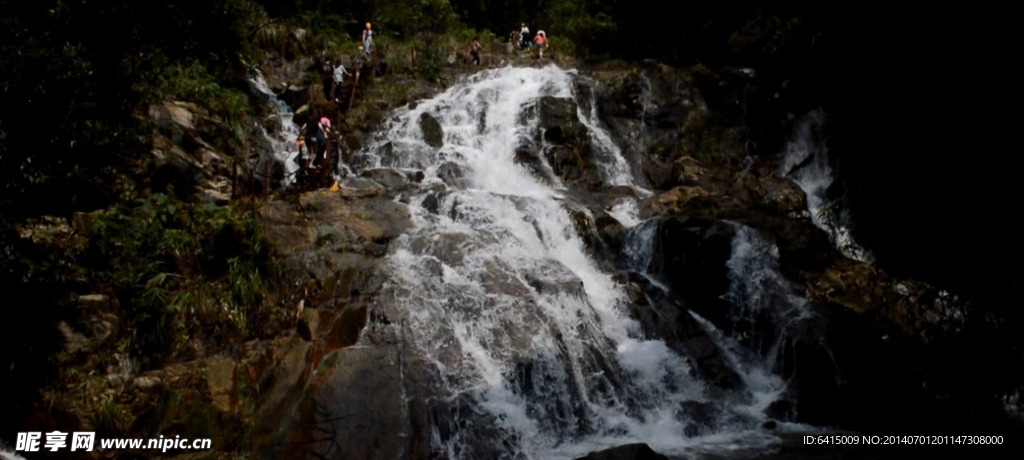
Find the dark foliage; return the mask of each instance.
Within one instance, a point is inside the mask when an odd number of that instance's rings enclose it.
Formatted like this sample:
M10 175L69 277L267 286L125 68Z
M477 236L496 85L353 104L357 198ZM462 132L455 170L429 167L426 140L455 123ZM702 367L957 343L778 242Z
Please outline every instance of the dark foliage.
M195 232L171 241L161 224L132 214L156 208L173 209L174 202L132 202L136 167L148 154L148 131L140 116L149 102L159 99L181 82L195 85L197 78L180 78L190 72L227 87L244 87L243 59L248 53L252 2L244 0L186 0L165 2L45 0L31 2L0 0L0 101L0 283L12 301L5 304L0 321L9 327L0 340L0 381L5 382L4 423L16 423L38 399L40 390L59 383L53 355L65 346L56 324L71 318L74 294L102 291L104 283L129 306L137 300L129 292L161 272L134 265L168 263L167 251L191 247L206 258L197 262L166 267L167 272L181 272L194 285L231 276L230 262L237 277L245 267L264 265L266 258L231 245L252 245L259 237L250 229L242 231L220 220L213 211L189 214L178 220ZM149 235L129 232L86 235L94 246L108 245L100 254L84 255L70 241L78 239L66 220L42 216L68 216L75 212L106 208L114 204L124 224L148 230ZM128 318L145 348L159 339L154 332L160 325L145 318L167 319L154 309ZM118 250L134 244L151 245L120 258ZM56 240L31 233L45 228L59 228ZM169 356L168 350L158 350L151 359L158 360ZM199 95L222 86L210 85L193 91ZM138 277L133 284L126 279L129 275Z
M248 2L242 0L150 2L117 1L47 0L27 3L2 0L0 8L9 13L0 18L0 118L0 212L8 218L102 207L113 198L117 188L111 186L144 149L138 120L133 115L139 104L155 94L161 75L169 66L202 61L218 78L231 82L247 45Z
M14 330L0 336L0 382L12 382L1 412L21 414L56 372L49 358L63 345L54 324L67 316L70 292L105 287L137 331L169 331L167 335L140 336L134 354L150 367L171 359L190 326L175 309L187 304L210 305L210 281L237 288L225 293L237 305L257 306L263 277L271 278L264 243L250 221L237 222L231 212L181 205L190 198L181 186L177 200L160 195L133 202L134 165L149 153L139 109L168 92L218 101L211 110L244 111L237 92L246 88L244 62L257 31L275 22L304 21L313 32L341 28L355 41L366 22L373 22L377 36L416 41L426 51L419 72L432 75L441 62L431 51L432 41L455 21L502 37L525 21L532 31L546 30L554 48L567 41L585 58L655 59L683 66L701 65L710 79L729 66L756 71L742 105L728 114L748 124L754 154L776 155L790 130L787 120L821 106L829 115L829 149L835 154L840 186L835 189L853 215L855 236L875 254L880 265L895 274L919 277L980 300L971 306L1001 325L1021 314L1012 301L1022 293L1021 245L1017 244L1014 130L1015 95L1009 69L1016 57L1009 11L951 10L933 5L915 10L857 4L762 5L743 2L691 2L675 5L669 15L664 3L651 0L503 0L329 1L317 0L170 0L161 2L61 0L0 2L0 132L0 282L13 300L0 318ZM1019 382L1019 371L987 376L981 362L1019 362L1020 343L1004 333L981 342L994 352L982 358L959 342L935 343L928 369L949 369L950 392L994 393ZM18 234L35 217L100 209L89 244L78 252L33 241ZM229 338L249 334L240 323L209 326ZM972 323L968 338L986 337L992 332L985 321ZM174 182L174 172L150 177L152 183ZM257 310L243 312L256 323L267 313Z
M1006 61L1012 40L1008 12L931 8L925 11L889 10L883 15L863 11L836 26L825 78L835 84L821 95L832 117L830 147L839 159L838 169L858 238L875 252L879 263L897 273L916 276L983 301L986 305L1005 310L1020 291L1022 247L1014 242L1017 231L1007 222L1016 207L1015 169L1012 165L1012 121L1005 113L1014 91Z
M6 415L0 419L0 431L12 433L24 428L20 422L36 400L39 389L51 384L57 369L50 357L63 348L63 337L55 326L59 320L67 316L69 310L64 293L70 281L67 257L57 249L35 244L19 237L16 230L0 218L0 285L5 287L6 300L0 317L5 325L5 331L0 336L0 382L4 382L5 393L0 402L0 410Z

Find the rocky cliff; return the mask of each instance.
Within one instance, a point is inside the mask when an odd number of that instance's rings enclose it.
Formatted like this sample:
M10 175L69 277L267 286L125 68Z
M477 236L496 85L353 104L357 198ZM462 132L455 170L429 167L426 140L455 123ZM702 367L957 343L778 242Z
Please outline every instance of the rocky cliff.
M560 182L569 192L564 203L590 256L627 288L631 312L648 338L659 340L688 358L692 371L716 394L726 394L742 382L711 330L728 333L789 383L784 394L764 411L772 423L796 422L874 432L910 427L927 431L954 426L1006 430L1006 404L1019 389L1020 377L980 364L978 356L1019 364L1021 351L1008 342L1007 323L1000 317L976 317L968 300L916 280L894 276L872 263L846 257L828 231L815 224L806 194L783 169L781 155L756 152L743 108L755 75L748 69L674 68L657 64L613 64L578 72L576 90L593 98L542 100L534 109L541 125L533 146L516 152L518 162L543 180ZM459 184L462 173L457 164L448 164L443 184L423 183L423 172L410 168L353 168L359 174L340 178L334 187L302 192L290 191L260 200L257 211L261 225L278 249L285 292L275 306L283 316L283 328L187 361L143 372L114 368L67 393L48 396L57 406L46 416L107 433L146 435L164 431L214 439L215 448L239 457L406 459L448 458L436 441L456 438L475 419L470 404L437 397L443 379L436 365L407 341L408 313L395 308L395 297L410 294L388 287L382 260L412 225L409 196L428 194L421 206L436 214L448 188ZM231 174L206 138L217 135L218 124L187 104L165 103L150 110L157 125L153 155L189 171L209 202L229 201ZM118 325L107 298L81 295L72 306L82 312L81 320L64 328L66 355L95 351ZM594 112L610 133L646 192L602 185L598 156L576 111ZM352 160L388 109L410 101L375 102L370 92L363 104L339 116L348 121L337 135L343 162ZM637 235L615 217L615 205L621 197L637 198L653 254L639 268L634 257ZM678 410L692 421L683 436L714 433L723 419L713 406L694 403ZM737 240L752 244L782 278L752 279L765 271L737 271ZM472 458L502 458L506 446L489 443L487 428L473 427L480 439L466 444ZM738 285L753 281L765 284L751 310L737 311ZM456 257L466 241L432 241L438 258ZM444 128L426 116L420 122L427 140L441 146ZM578 285L546 285L538 279L529 289L574 292ZM506 286L512 296L522 287L496 277L486 282ZM798 304L804 314L792 315L775 307ZM292 109L316 102L297 93ZM783 118L778 131L790 131L796 122ZM407 98L435 90L425 84Z

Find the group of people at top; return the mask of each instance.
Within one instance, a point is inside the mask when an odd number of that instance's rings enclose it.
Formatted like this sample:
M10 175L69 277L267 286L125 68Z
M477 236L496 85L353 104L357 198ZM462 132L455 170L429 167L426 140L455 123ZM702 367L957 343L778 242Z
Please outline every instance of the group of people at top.
M323 79L323 88L325 100L338 102L340 97L339 91L343 83L346 76L353 76L353 73L349 71L343 63L341 59L337 59L332 63L329 58L325 58L321 68L321 72ZM357 84L358 83L359 71L363 64L373 56L376 50L373 40L373 35L372 24L367 22L362 33L361 42L361 52L357 51L350 59L350 67L354 69Z
M327 172L336 168L337 159L329 151L332 134L330 117L317 115L311 108L308 121L300 127L296 143L299 151L302 177L307 177L311 171ZM376 53L374 42L372 24L367 22L361 36L360 46L349 59L349 68L344 64L341 58L332 61L330 57L325 56L320 69L323 80L323 90L325 102L340 103L343 96L341 90L347 77L354 77L354 82L358 85L360 73L373 58Z
M543 59L543 53L548 41L545 32L539 29L531 40L529 27L525 23L521 23L520 30L517 32L514 30L509 33L509 45L516 46L521 50L525 50L533 46L537 48L539 57Z

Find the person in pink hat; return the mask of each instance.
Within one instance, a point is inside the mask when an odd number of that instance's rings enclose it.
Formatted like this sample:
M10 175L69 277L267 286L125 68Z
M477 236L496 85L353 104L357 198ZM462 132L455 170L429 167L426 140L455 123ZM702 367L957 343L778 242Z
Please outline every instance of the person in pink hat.
M317 155L314 163L318 165L323 163L326 158L326 138L330 131L330 127L331 123L329 118L325 117L321 117L317 125L316 139L317 145Z

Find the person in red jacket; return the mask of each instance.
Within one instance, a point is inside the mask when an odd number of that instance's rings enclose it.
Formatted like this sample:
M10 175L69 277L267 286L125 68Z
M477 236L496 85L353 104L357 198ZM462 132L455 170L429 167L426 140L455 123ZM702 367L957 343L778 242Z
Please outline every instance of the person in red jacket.
M542 30L538 30L536 35L534 41L538 49L538 53L539 58L543 59L543 52L547 45L547 40L546 33Z

